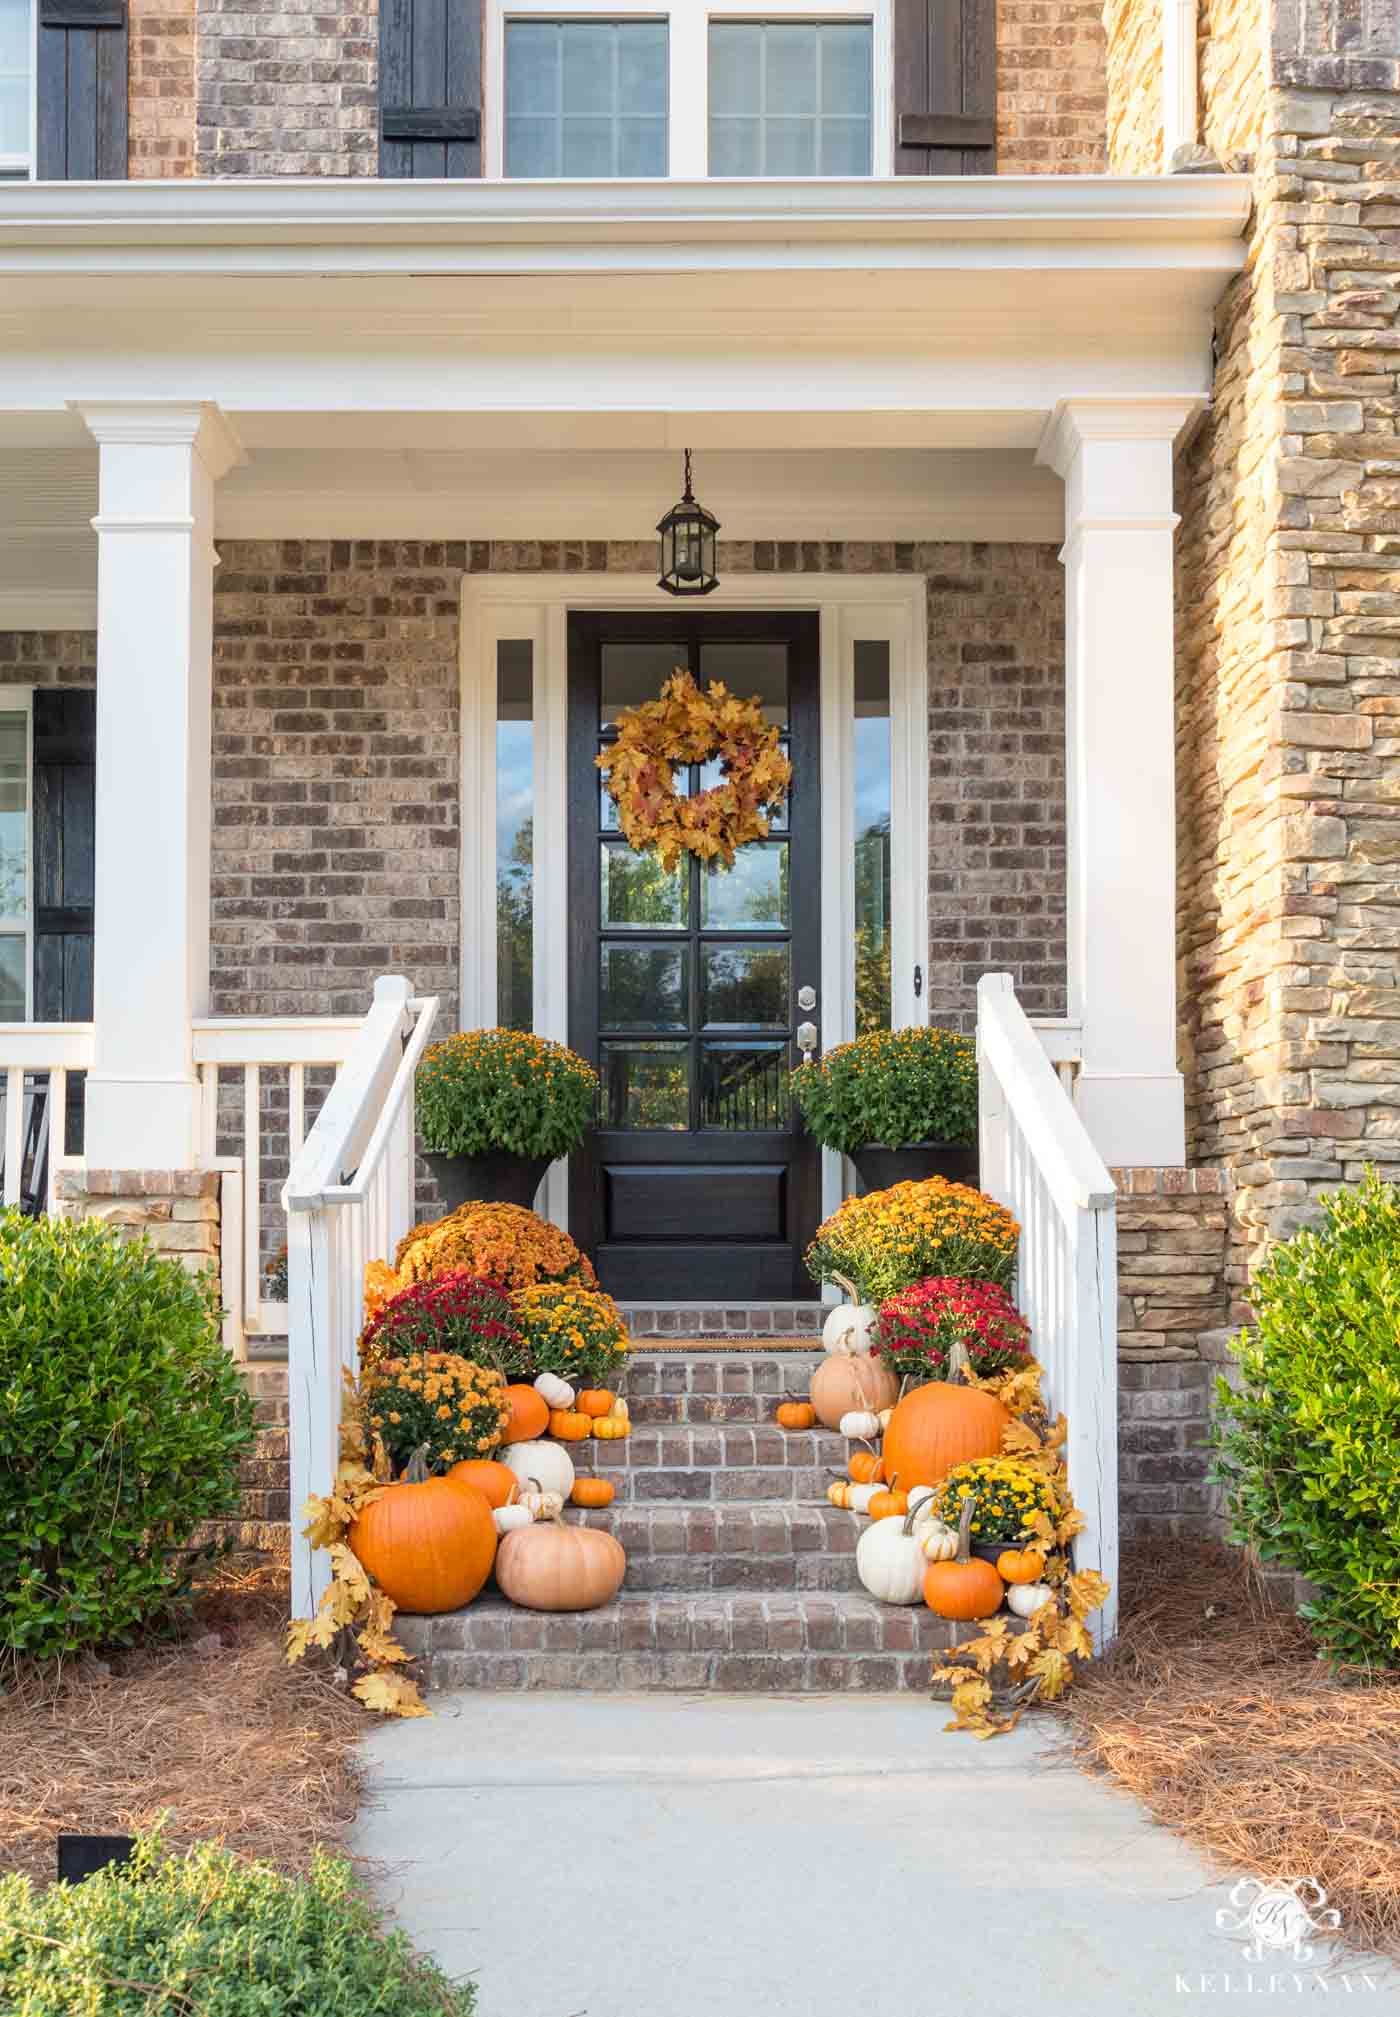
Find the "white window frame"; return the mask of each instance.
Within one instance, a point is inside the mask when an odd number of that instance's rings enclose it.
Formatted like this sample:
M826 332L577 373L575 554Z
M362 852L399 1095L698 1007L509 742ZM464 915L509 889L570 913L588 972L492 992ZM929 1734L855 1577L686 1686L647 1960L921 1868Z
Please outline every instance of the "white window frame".
M24 1021L33 1021L33 951L34 885L33 688L26 686L0 686L0 713L23 713L26 718L25 756L26 812L26 844L25 909L22 915L12 917L0 915L0 937L21 937L24 941L25 1006Z
M33 180L36 172L38 107L37 102L38 31L39 0L28 0L29 18L29 60L28 83L29 115L29 150L27 154L0 152L0 180Z
M915 967L926 973L928 958L927 591L923 574L767 574L729 576L706 602L706 610L815 610L819 616L820 694L822 954L819 1018L823 1050L855 1035L854 668L856 642L883 641L890 646L891 800L891 1024L900 1027L927 1020L927 995L915 990ZM581 573L577 575L469 574L462 582L460 640L462 853L461 858L460 1023L464 1030L497 1021L495 763L497 644L501 639L529 639L533 645L534 773L534 1031L566 1042L568 1037L567 632L569 610L675 610L651 575ZM540 1208L567 1229L567 1170L561 1163L550 1170ZM836 1210L845 1191L843 1158L823 1151L823 1214Z
M505 27L508 20L536 17L567 20L639 18L666 22L668 29L668 177L676 181L708 180L708 38L711 22L790 18L806 22L870 21L872 28L872 173L860 181L889 177L893 170L892 0L866 0L864 5L813 4L813 0L718 0L711 7L700 0L571 0L489 0L484 53L484 175L491 179L504 179L504 133Z

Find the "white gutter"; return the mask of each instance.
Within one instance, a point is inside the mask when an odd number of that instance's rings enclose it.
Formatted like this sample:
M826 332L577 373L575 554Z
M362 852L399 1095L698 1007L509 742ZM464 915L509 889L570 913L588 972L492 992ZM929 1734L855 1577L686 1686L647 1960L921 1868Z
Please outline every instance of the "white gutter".
M1196 144L1198 138L1197 11L1198 0L1161 0L1163 62L1162 67L1163 173L1170 171L1174 154L1179 147Z
M1249 184L1243 177L1006 176L851 180L530 183L292 178L78 183L0 183L0 246L43 256L78 248L132 248L139 252L238 246L252 250L294 246L380 248L402 254L427 245L466 254L471 248L549 243L585 247L753 242L867 244L882 241L978 240L1076 243L1098 239L1223 245L1238 238L1248 217ZM145 263L139 258L121 262L128 273Z

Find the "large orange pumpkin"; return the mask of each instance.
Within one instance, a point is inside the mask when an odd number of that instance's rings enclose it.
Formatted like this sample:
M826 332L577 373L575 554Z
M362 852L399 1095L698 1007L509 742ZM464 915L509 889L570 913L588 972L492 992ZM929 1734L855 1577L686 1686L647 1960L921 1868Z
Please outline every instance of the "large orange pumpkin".
M501 1543L496 1565L498 1587L511 1602L533 1609L552 1612L591 1609L609 1603L620 1587L626 1570L626 1552L612 1535L600 1529L566 1524L556 1516L508 1534Z
M826 1354L811 1377L810 1400L818 1418L827 1429L838 1429L842 1416L857 1409L875 1413L895 1403L899 1383L890 1368L880 1358Z
M531 1385L511 1384L506 1387L506 1397L510 1407L510 1418L503 1434L503 1442L510 1443L533 1440L543 1435L548 1428L550 1412L547 1402Z
M1003 1433L1011 1419L1003 1404L987 1393L956 1378L915 1387L895 1406L883 1440L883 1457L887 1475L898 1476L905 1489L938 1483L958 1463L995 1456L1001 1450Z
M514 1472L505 1464L489 1459L473 1459L460 1462L452 1466L447 1473L449 1480L473 1487L483 1495L493 1510L504 1506L512 1501L518 1489L519 1482Z
M485 1495L469 1484L427 1475L421 1448L411 1459L403 1480L386 1488L381 1497L364 1507L348 1533L349 1546L367 1572L398 1608L408 1613L431 1614L455 1610L471 1602L485 1583L496 1554L497 1533Z
M1005 1587L995 1565L988 1561L970 1556L970 1524L976 1502L975 1496L963 1500L960 1518L958 1554L954 1559L930 1562L923 1579L923 1597L929 1608L942 1618L958 1621L982 1620L993 1616L1001 1607L1005 1594Z

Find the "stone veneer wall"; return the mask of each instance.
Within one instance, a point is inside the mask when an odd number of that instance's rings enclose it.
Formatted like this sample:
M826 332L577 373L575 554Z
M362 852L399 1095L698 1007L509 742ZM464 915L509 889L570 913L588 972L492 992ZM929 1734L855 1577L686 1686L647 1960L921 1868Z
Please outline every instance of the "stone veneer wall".
M1102 172L1105 164L1106 87L1102 0L998 0L996 71L997 171L1003 174L1081 174Z
M1106 35L1106 152L1109 171L1118 174L1160 174L1163 137L1162 86L1163 57L1159 0L1104 0L1103 19Z
M118 1171L86 1170L59 1172L57 1190L62 1215L96 1219L133 1239L144 1235L164 1257L178 1260L188 1271L199 1274L219 1267L220 1246L219 1179L218 1172L180 1171Z

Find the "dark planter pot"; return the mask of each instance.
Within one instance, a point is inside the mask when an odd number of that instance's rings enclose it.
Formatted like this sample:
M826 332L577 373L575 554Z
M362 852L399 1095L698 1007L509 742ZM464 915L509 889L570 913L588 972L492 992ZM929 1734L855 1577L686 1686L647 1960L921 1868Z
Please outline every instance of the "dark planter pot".
M881 1190L906 1181L921 1181L935 1176L976 1187L978 1182L978 1153L976 1145L926 1142L893 1149L871 1143L849 1153L864 1193Z
M968 1546L970 1555L995 1564L1000 1555L1006 1552L1019 1550L1032 1544L1005 1540L987 1542L971 1539Z
M425 1156L447 1210L454 1210L467 1202L478 1201L515 1204L529 1209L552 1158L547 1156L523 1157L504 1150L477 1156L453 1156L431 1153Z

